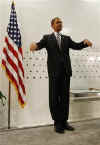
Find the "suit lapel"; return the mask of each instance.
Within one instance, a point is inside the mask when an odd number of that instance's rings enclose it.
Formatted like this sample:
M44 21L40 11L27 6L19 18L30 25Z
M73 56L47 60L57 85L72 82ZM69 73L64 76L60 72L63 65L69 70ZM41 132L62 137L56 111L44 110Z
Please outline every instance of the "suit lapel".
M58 44L54 33L53 32L50 36L52 36L49 38L51 38L53 42L52 43L56 44L57 47L58 45Z

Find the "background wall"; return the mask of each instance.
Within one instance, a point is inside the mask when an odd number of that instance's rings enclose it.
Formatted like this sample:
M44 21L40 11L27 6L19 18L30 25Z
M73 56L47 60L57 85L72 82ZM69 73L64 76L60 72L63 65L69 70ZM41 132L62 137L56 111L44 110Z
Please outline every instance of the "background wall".
M94 45L92 48L86 48L80 51L76 51L70 50L70 54L72 62L73 72L73 76L71 79L71 90L88 90L88 88L92 87L100 89L99 83L100 85L100 47L100 28L99 30L100 22L100 4L99 0L61 0L63 1L57 0L20 0L15 0L15 5L17 14L18 22L22 36L22 40L24 56L25 79L25 83L27 92L27 106L23 109L21 109L17 101L17 98L14 90L12 87L11 102L11 127L19 127L34 126L39 125L48 124L52 123L51 117L49 112L48 101L48 77L46 68L46 64L47 54L45 49L38 52L31 53L29 50L30 43L33 41L37 41L41 39L44 34L51 33L52 31L50 24L51 19L56 16L60 17L64 23L63 25L64 27L62 33L66 34L71 36L74 41L81 41L86 38L92 41ZM11 2L11 0L5 1L7 0L1 0L0 3L0 52L1 54L4 42L4 38L7 26L9 21ZM7 118L8 120L7 111L7 103L5 107L0 106L0 128L7 127ZM5 93L3 94L8 95L8 81L1 69L0 70L0 89ZM75 109L75 105L73 105L72 109ZM69 119L73 120L72 118ZM73 116L73 110L72 113ZM0 60L1 62L1 57Z

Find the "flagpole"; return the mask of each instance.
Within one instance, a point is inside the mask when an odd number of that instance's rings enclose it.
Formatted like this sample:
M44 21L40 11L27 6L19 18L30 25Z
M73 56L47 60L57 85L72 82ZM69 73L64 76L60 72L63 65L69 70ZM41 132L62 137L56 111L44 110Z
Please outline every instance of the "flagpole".
M10 129L10 124L11 120L10 116L11 118L11 84L9 80L9 84L8 97L8 129Z
M15 6L15 4L14 0L12 2Z

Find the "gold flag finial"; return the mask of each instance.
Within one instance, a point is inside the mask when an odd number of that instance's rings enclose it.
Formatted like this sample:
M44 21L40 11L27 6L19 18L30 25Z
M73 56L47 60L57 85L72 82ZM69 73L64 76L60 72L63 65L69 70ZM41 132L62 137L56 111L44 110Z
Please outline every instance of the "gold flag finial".
M15 6L15 4L14 0L12 2L12 4L14 4Z

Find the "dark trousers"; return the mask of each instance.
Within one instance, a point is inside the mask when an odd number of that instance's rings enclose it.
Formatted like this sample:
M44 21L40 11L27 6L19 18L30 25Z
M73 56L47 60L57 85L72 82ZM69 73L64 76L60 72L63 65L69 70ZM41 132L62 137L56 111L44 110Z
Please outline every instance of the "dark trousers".
M68 120L69 112L69 97L70 81L70 76L65 73L64 69L63 69L60 75L56 77L49 76L49 105L52 118L54 121L58 121L59 122Z

